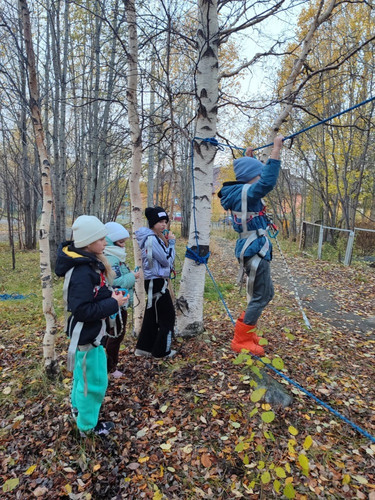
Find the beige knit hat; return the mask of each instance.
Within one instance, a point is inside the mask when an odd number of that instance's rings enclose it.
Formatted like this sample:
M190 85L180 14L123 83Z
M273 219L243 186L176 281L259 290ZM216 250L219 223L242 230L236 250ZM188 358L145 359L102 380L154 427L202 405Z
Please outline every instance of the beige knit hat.
M82 248L106 236L108 232L105 226L97 217L88 215L81 215L74 222L72 227L73 231L73 235L74 245L77 248Z

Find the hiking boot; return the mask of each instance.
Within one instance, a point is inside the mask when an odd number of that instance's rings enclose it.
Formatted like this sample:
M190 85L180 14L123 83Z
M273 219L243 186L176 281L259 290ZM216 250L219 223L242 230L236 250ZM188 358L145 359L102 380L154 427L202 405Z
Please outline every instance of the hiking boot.
M109 421L105 422L98 422L98 423L94 429L93 431L95 435L108 435L115 426L115 425L113 422Z
M145 351L140 349L136 349L134 353L136 357L137 356L140 357L140 356L149 357L151 356L151 352Z
M94 429L91 429L87 431L84 431L80 430L80 436L84 438L88 437L92 434L99 436L107 436L110 432L115 426L115 424L114 423L109 421L105 422L101 421L103 422L98 422Z
M174 357L177 353L177 351L175 350L171 350L170 353L162 357L154 357L155 360L161 360Z
M71 415L74 420L77 421L78 415L78 409L72 406L71 407Z

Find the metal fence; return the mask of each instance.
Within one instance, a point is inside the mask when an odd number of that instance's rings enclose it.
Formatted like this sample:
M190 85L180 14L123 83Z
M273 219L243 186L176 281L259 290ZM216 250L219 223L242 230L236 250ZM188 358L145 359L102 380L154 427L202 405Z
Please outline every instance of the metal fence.
M355 227L354 230L342 229L333 227L325 226L321 224L314 223L303 221L301 227L299 249L301 250L305 248L306 244L307 226L319 228L318 247L317 254L317 258L320 259L322 258L322 251L324 239L324 231L327 230L343 232L348 234L348 238L346 248L344 260L344 265L349 266L351 262L353 253L353 249L356 233L362 231L373 233L375 233L375 230L366 228L361 228Z

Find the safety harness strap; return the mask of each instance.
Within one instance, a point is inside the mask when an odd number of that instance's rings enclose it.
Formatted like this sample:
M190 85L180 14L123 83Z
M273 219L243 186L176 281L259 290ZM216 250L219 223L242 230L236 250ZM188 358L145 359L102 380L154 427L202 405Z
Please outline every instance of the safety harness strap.
M247 194L251 184L244 184L241 194L241 212L232 212L234 216L234 221L241 214L241 222L242 230L239 234L239 238L242 239L246 238L246 240L241 251L239 258L240 267L237 282L238 284L242 285L243 279L245 273L244 256L246 250L251 244L254 241L258 238L264 236L265 238L265 242L260 250L257 254L250 258L250 271L247 280L247 290L248 300L250 300L253 294L253 290L256 273L260 262L268 252L270 243L267 237L267 233L265 229L247 230L247 220L257 216L263 216L265 212L247 212Z

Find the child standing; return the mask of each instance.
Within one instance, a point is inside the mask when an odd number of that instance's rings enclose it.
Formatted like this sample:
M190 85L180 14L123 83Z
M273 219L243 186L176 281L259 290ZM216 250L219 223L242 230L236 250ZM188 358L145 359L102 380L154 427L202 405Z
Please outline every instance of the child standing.
M64 289L64 296L67 306L67 310L71 312L67 325L67 333L71 340L68 352L68 369L73 370L73 382L71 396L72 412L82 436L91 431L99 435L107 435L114 426L113 422L98 422L99 413L108 384L106 355L101 341L106 334L105 318L117 312L126 300L122 294L118 294L109 288L109 278L111 270L102 253L106 244L105 238L107 230L102 222L94 216L82 215L76 219L72 227L73 231L73 241L67 241L59 246L55 272L59 276L65 276Z
M105 248L104 253L115 274L112 287L125 289L129 291L128 301L119 311L117 315L113 318L108 318L109 328L109 334L106 338L107 366L108 372L115 378L119 378L124 374L117 369L120 345L125 336L127 319L127 307L133 302L133 289L135 284L135 280L139 277L139 272L132 272L126 264L126 254L125 245L126 241L129 237L129 233L121 224L114 222L109 222L105 224L108 233L106 239L107 245Z
M144 285L147 296L147 303L143 321L135 352L136 356L152 356L158 359L165 357L171 357L177 353L171 348L175 319L175 309L168 288L168 282L175 258L175 235L170 231L167 238L163 233L167 228L169 218L163 207L149 207L144 211L149 224L149 228L143 227L136 231L135 235L141 250L142 258L142 265L144 276Z
M225 210L232 210L232 224L235 231L239 233L239 238L236 243L235 254L240 264L240 282L245 272L247 276L247 293L249 302L246 310L237 321L235 327L234 337L231 343L231 348L237 352L245 349L258 356L264 355L264 350L259 344L259 338L256 334L256 324L263 310L273 297L274 293L273 285L270 274L270 262L272 258L272 246L267 234L268 222L262 197L266 196L276 185L280 169L280 153L282 146L283 136L276 136L270 157L265 165L253 157L253 150L248 148L244 157L234 160L234 170L237 180L233 182L225 182L218 195Z

